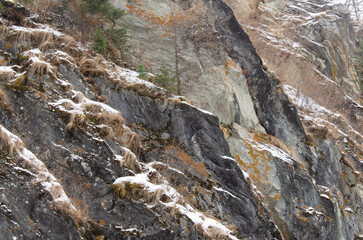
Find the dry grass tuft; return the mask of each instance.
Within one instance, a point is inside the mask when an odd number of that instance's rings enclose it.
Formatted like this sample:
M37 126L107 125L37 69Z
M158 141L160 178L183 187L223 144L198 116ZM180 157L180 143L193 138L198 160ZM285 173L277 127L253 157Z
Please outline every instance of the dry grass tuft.
M177 204L173 204L169 209L170 216L175 217L179 217L177 216L181 215L179 208L175 205Z
M15 71L1 71L0 69L0 81L4 81L7 82L15 78L16 74Z
M142 170L142 169L135 154L130 151L129 149L123 148L122 149L123 160L124 161L120 162L121 166L124 166L136 172L136 173L140 173Z
M13 155L15 151L16 152L21 151L24 147L23 142L19 139L14 139L10 137L7 133L4 128L0 127L0 143L1 149L6 151L9 155Z
M0 35L3 39L6 35L7 37L9 33L9 28L7 26L3 25L1 25L0 28Z
M100 57L98 57L98 56L91 59L90 60L89 56L83 56L79 62L79 68L81 72L83 75L92 77L93 76L97 76L101 75L102 76L107 77L107 72L103 66L102 68L102 63L103 59Z
M345 156L342 157L342 162L350 168L352 169L352 172L356 172L357 170L354 164L350 159Z
M0 90L0 104L4 109L9 110L10 110L10 104L6 94L1 88Z
M32 39L32 35L33 35L31 31L23 31L19 30L15 32L8 35L9 38L15 38L15 41L22 43L24 43L31 40L29 39Z
M147 191L143 185L136 183L123 182L119 184L113 184L112 187L117 196L121 198L125 198L126 197L132 199L139 200L143 199L146 203L156 204L160 201L165 202L169 202L171 201L170 197L165 194L165 190L160 188L153 192Z
M37 75L41 76L45 75L49 73L53 70L53 68L49 63L42 61L32 61L29 68L29 73L33 74L37 74Z
M154 204L158 203L162 198L165 192L165 190L160 188L158 189L154 192L147 192L145 193L145 197L144 197L146 202Z
M270 139L269 143L278 148L282 150L287 153L287 154L291 156L291 149L283 142L279 139L273 136L269 135L269 141Z
M42 51L46 51L46 50L55 48L55 43L52 41L46 41L42 43L39 45L39 50Z
M44 31L36 30L32 32L32 40L41 44L45 43L46 42L52 42L54 41L53 37L53 33L48 31Z
M69 203L61 202L57 202L53 203L54 208L59 211L71 217L77 226L84 226L89 219L88 211L88 207L87 206L83 201L77 200L72 200L72 204L75 208L70 207Z
M86 116L83 114L75 112L73 112L70 117L69 123L67 124L66 129L68 131L72 130L73 128L81 126L85 124L87 120Z
M314 139L326 139L328 135L328 128L326 127L319 127L315 126L311 126L307 128L307 132L311 134L312 135Z
M114 135L114 138L118 141L124 145L126 145L131 151L136 152L142 148L141 140L139 135L131 130L130 128L124 125L123 125L121 130Z
M227 239L227 235L226 234L222 229L215 227L211 227L207 229L209 230L208 231L204 231L203 236L204 236L208 239L219 240Z

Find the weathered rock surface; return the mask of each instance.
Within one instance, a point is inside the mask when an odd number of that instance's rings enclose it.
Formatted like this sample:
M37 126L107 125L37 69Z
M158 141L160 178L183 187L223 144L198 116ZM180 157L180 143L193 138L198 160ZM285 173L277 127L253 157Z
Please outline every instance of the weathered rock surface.
M361 97L361 92L358 85L358 78L355 72L352 58L355 40L349 13L345 10L343 6L323 1L305 1L301 2L291 1L269 1L264 3L260 2L257 17L253 18L246 15L243 11L239 12L236 8L234 12L241 24L250 37L258 53L264 61L268 69L276 75L283 84L291 85L307 96L312 98L321 105L341 112L360 132L362 128L362 109L359 104Z

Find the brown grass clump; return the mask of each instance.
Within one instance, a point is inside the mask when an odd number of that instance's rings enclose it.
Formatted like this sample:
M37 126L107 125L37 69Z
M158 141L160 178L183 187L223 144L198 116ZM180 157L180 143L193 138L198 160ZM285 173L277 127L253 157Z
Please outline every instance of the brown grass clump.
M121 125L117 125L115 131L114 139L126 146L134 152L138 152L137 151L142 149L142 146L140 137L137 133L133 132L130 128L124 125L120 126Z
M0 90L0 104L4 109L9 110L10 110L10 104L6 94L1 88Z
M9 36L8 34L9 38L15 38L15 41L22 43L24 43L28 41L32 38L32 33L33 32L24 30L19 30L15 32L10 34Z
M307 128L308 133L310 133L313 137L315 139L326 139L328 135L328 128L326 127L321 127L311 126Z
M76 62L75 61L71 56L67 54L63 54L60 52L55 52L50 61L53 65L57 66L61 64L71 64L75 66L76 66Z
M357 170L353 162L345 156L342 157L342 162L350 168L351 168L353 172L356 172Z
M142 170L142 169L135 154L133 153L129 150L125 148L122 148L123 160L124 161L120 162L121 166L124 166L136 172L136 173L140 173Z
M219 240L228 239L227 235L224 233L222 229L215 227L209 227L207 231L203 229L202 224L203 223L199 223L194 225L195 229L196 227L197 232L201 233L205 239L214 240Z
M36 75L42 76L47 74L53 70L51 69L53 69L51 65L43 61L32 61L29 68L29 73L34 74L38 74Z
M0 137L1 149L6 151L9 155L13 155L14 152L20 151L22 150L24 146L22 141L19 139L13 139L6 133L5 129L0 126Z
M210 239L217 240L227 239L227 235L225 233L222 229L215 227L211 227L213 228L208 228L208 231L203 234L206 237Z
M0 69L0 81L4 81L7 82L15 78L15 73L16 75L15 71L1 71Z
M66 127L67 131L69 131L76 127L81 126L85 124L87 119L85 115L80 113L75 112L71 114L69 123L68 123Z
M3 25L2 25L0 27L0 35L3 39L5 36L8 36L9 30L9 28L7 26Z
M282 150L291 156L291 149L283 142L279 139L273 136L270 136L269 134L269 143L278 148Z
M102 60L104 60L100 57L97 57L90 59L89 56L83 56L79 62L79 68L82 74L86 76L97 76L101 75L105 77L107 76L107 73L105 69L102 65Z
M38 43L42 44L46 42L53 42L53 33L48 31L36 30L32 32L32 37L33 41L40 42Z
M41 51L46 51L46 50L55 48L55 43L52 41L46 41L42 43L39 45L40 52Z
M177 204L173 204L169 209L170 216L175 217L177 217L181 214L179 208L175 205Z
M121 198L125 198L126 197L131 199L140 200L142 199L147 203L155 204L160 201L165 202L169 202L171 201L170 197L165 194L165 190L160 188L153 192L147 191L143 185L136 183L123 182L119 184L113 184L112 187L117 196Z
M89 219L88 211L88 207L87 206L83 201L77 200L72 200L72 204L75 208L70 207L69 203L61 202L55 202L53 205L54 208L59 211L71 217L76 225L77 226L84 226Z

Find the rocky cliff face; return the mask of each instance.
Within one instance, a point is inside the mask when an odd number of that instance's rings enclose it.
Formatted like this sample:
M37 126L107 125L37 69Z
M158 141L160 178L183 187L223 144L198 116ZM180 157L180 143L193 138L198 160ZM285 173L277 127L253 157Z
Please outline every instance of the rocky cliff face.
M132 39L132 50L125 58L129 65L136 65L141 62L154 71L164 62L173 67L175 49L174 34L177 33L180 75L184 84L183 91L189 102L180 97L167 97L163 90L151 83L137 78L137 73L119 66L94 53L71 37L29 18L25 9L8 4L5 10L20 15L16 21L4 13L1 28L1 82L0 101L1 220L2 238L89 239L357 239L362 232L362 135L351 126L352 121L319 105L316 99L309 98L292 84L284 85L263 67L262 61L228 4L248 6L253 14L258 14L257 3L240 1L174 1L155 1L114 1L113 5L127 9L129 13L118 24L128 26ZM171 9L178 20L178 32L172 31L163 24L170 19ZM356 108L362 109L354 100L349 100ZM348 77L344 72L339 77ZM243 11L247 8L233 8ZM249 14L249 10L240 14Z

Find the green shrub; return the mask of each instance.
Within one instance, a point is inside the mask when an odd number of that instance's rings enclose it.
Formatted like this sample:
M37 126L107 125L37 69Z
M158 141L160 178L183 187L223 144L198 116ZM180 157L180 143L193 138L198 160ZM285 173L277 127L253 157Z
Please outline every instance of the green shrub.
M177 83L177 78L175 74L163 63L159 69L159 73L157 75L155 79L156 83L167 90L169 93L173 93L177 90L177 86L176 81Z
M4 6L0 3L0 13L3 13L5 10Z
M97 52L101 54L107 53L106 52L107 48L107 44L104 36L103 35L102 31L99 29L97 29L95 34L94 37L94 45L93 49Z
M139 73L138 78L146 80L148 79L148 70L146 69L144 64L142 63L138 65L137 68L137 72Z
M131 47L127 44L128 42L129 36L127 33L127 29L125 28L118 28L116 29L109 29L105 31L105 36L108 41L108 45L109 44L119 50L122 56L124 52L129 50L130 48Z
M85 13L88 13L92 15L98 15L102 17L110 19L113 23L115 26L115 20L119 19L123 16L124 16L125 12L124 10L117 8L114 7L109 1L110 0L83 0L82 9Z

